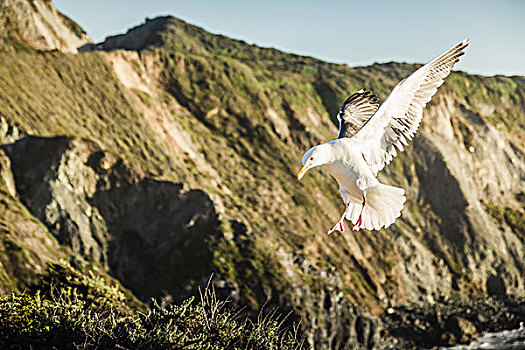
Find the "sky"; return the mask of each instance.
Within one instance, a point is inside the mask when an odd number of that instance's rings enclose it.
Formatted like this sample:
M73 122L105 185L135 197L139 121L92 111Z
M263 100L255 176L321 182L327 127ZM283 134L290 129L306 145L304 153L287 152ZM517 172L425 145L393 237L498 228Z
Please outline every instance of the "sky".
M133 26L143 23L146 17L153 18L160 15L172 15L217 34L221 34L265 47L272 47L288 52L316 57L327 61L357 66L389 61L425 63L465 38L470 38L470 46L456 69L471 73L487 75L501 74L510 75L525 75L525 0L417 1L413 0L399 1L373 0L365 1L321 0L201 0L52 0L56 8L70 17L82 26L96 43L108 36L123 33Z

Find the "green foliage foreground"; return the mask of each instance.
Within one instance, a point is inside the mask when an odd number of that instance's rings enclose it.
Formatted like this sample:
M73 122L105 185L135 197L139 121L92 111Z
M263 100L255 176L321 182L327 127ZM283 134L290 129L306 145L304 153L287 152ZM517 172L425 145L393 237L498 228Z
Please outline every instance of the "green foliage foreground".
M283 328L284 319L273 314L259 319L255 322L241 316L239 312L228 308L226 302L217 300L213 291L208 289L202 294L199 303L192 298L179 305L172 305L162 308L155 301L150 310L145 312L136 311L130 314L127 307L118 307L114 304L119 300L125 300L116 287L110 287L104 283L104 279L84 276L79 284L78 271L58 265L50 265L47 272L40 277L39 283L42 287L34 292L17 295L5 295L0 298L0 348L21 349L188 349L297 349L301 347L293 333ZM64 284L68 279L73 282L71 286Z

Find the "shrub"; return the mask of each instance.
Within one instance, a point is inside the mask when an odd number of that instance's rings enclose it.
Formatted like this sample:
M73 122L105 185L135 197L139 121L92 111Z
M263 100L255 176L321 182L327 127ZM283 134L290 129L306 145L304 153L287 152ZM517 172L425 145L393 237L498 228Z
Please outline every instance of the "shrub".
M86 305L92 309L113 309L122 314L133 314L135 309L140 309L145 310L145 305L140 302L127 290L122 287L117 281L113 280L108 276L103 276L95 271L88 269L83 273L69 265L49 262L45 272L37 276L37 283L31 287L32 294L38 293L44 297L52 300L57 298L68 304L81 299Z
M120 305L126 303L126 298L119 294L118 288L104 285L104 279L91 275L83 276L76 270L70 267L61 265L50 265L47 272L39 278L43 289L20 295L5 295L0 298L0 348L17 349L114 349L118 348L135 349L297 349L303 346L297 340L296 334L282 327L285 318L272 313L254 322L242 315L239 311L228 308L228 302L217 300L213 289L206 289L201 295L199 303L192 298L179 305L170 305L166 308L160 307L156 301L148 312L129 312L131 307ZM48 284L55 280L55 285Z

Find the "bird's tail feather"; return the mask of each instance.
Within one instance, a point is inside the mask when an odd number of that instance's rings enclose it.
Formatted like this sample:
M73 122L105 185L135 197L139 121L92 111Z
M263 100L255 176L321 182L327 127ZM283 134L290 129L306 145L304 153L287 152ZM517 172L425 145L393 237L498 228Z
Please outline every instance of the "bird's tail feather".
M358 228L365 228L369 230L378 230L382 228L390 226L401 214L406 199L404 195L404 189L383 184L379 184L366 190L366 204L362 211L362 223ZM358 221L362 206L362 203L351 203L349 211L346 218L354 224Z

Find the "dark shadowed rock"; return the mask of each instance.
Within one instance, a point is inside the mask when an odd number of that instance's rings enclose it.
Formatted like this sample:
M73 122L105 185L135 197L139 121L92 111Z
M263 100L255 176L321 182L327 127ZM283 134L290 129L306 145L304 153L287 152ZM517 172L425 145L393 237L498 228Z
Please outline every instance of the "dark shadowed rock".
M470 342L476 339L478 334L477 330L473 323L462 317L453 317L447 321L445 326L446 328L446 333L450 332L454 335L457 342L465 344ZM449 345L452 345L456 342L454 342Z
M174 295L176 301L188 296L195 286L188 290L184 287L191 281L203 284L212 272L211 255L208 246L209 238L218 233L219 222L213 201L205 192L186 188L183 184L142 178L126 167L119 158L99 151L92 145L62 137L53 138L26 137L3 148L12 160L17 192L23 202L57 237L61 243L71 248L74 253L88 261L96 261L107 267L112 274L140 297L146 299L152 296L161 296L166 293Z
M494 275L490 275L486 283L487 292L489 295L500 296L505 296L506 294L506 287L505 282L500 276Z
M417 348L431 348L437 346L452 346L458 344L468 344L477 338L478 334L489 332L497 332L507 329L517 329L525 322L525 300L519 298L515 299L456 299L452 298L448 300L441 300L432 305L424 303L405 305L389 309L381 317L385 331L383 336L379 343L379 348L393 348L386 345L396 341L400 344L396 349Z

